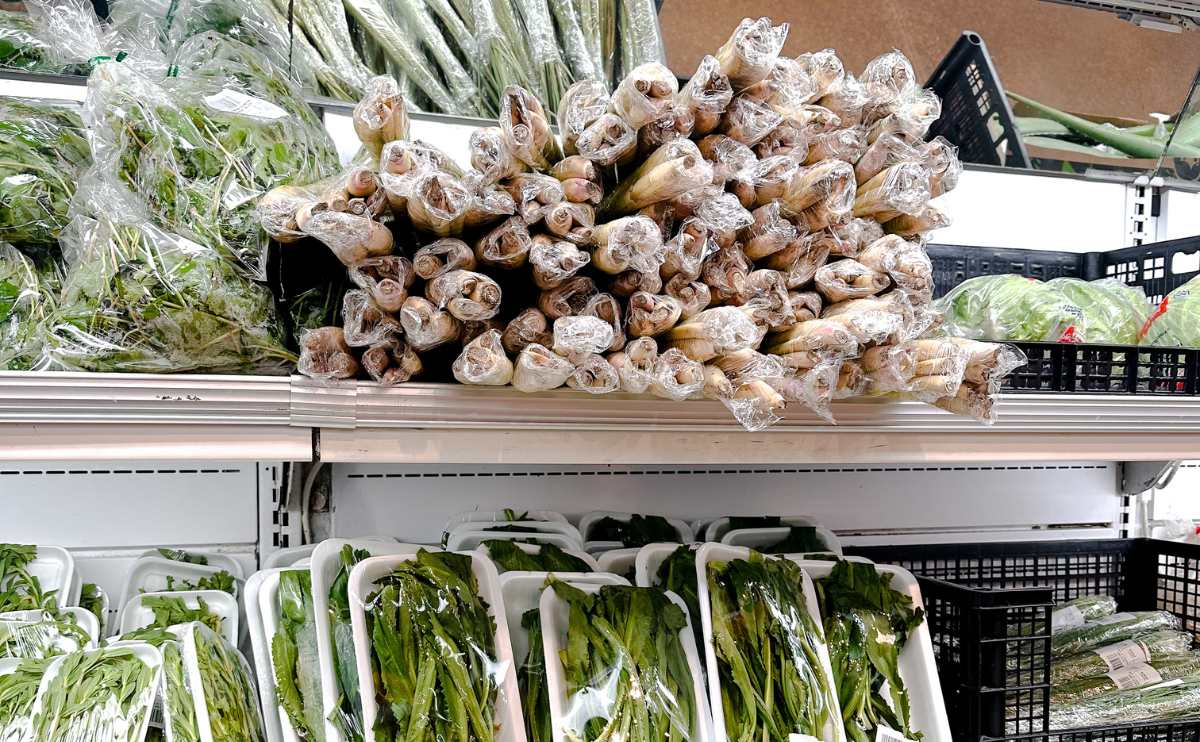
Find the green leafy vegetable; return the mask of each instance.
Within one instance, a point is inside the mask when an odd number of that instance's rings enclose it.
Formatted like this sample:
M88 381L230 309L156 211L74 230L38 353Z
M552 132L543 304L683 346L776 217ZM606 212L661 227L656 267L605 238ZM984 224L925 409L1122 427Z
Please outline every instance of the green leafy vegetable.
M1141 287L1130 286L1115 279L1088 281L1072 278L1057 278L1046 283L1047 287L1057 289L1073 304L1081 308L1084 319L1084 335L1088 343L1123 344L1137 344L1138 334L1149 316L1152 307Z
M4 10L0 10L0 68L21 70L31 72L53 73L62 71L57 63L53 62L53 55L49 45L39 36L36 25L28 13Z
M340 554L341 566L331 585L328 599L333 663L333 667L337 682L338 700L329 720L338 728L343 736L352 742L360 742L364 739L363 722L356 658L351 623L348 589L349 573L356 564L372 555L368 550L356 549L347 544L342 549Z
M787 535L779 541L760 548L761 552L771 554L792 554L824 551L830 548L818 534L814 526L789 526Z
M496 674L495 626L480 596L469 555L421 550L414 561L407 562L377 582L377 590L367 597L367 627L371 640L375 693L381 708L374 732L376 740L493 740L496 730L494 712L499 680Z
M633 514L628 521L607 517L599 519L592 527L587 536L588 540L597 541L619 541L626 547L638 547L657 542L679 542L680 538L678 530L663 516Z
M319 662L317 655L315 618L310 573L305 570L289 570L281 573L278 595L280 618L279 629L271 639L271 656L279 705L284 709L297 735L304 739L325 740Z
M206 555L193 553L180 549L174 549L160 548L156 550L158 554L164 558L174 561L206 566L210 563Z
M676 593L686 604L695 638L697 650L704 659L705 646L701 621L696 569L695 546L679 545L659 566L656 576L656 582L662 589Z
M590 565L581 558L567 553L557 546L550 544L542 544L536 553L528 553L524 551L512 541L496 540L486 540L480 543L486 547L490 557L501 571L574 572L589 572L593 571Z
M1102 144L1110 146L1133 157L1152 159L1156 159L1161 155L1180 157L1200 157L1200 147L1174 141L1168 149L1165 141L1128 133L1116 127L1100 124L1059 110L1007 90L1007 95L1014 100L1028 107L1044 118L1057 122L1077 133Z
M0 613L13 611L36 610L57 611L56 592L43 590L39 579L28 569L37 555L37 547L32 545L0 543Z
M23 739L28 739L31 713L38 687L52 659L24 659L9 673L0 673L0 740L18 742Z
M104 596L98 585L86 582L82 584L80 602L80 607L93 614L103 627L106 620L104 604Z
M1141 344L1155 346L1167 346L1200 347L1200 276L1171 291L1153 314L1141 336Z
M215 632L220 633L222 620L218 614L210 610L202 597L196 595L197 608L190 608L183 598L164 596L141 596L141 604L152 611L154 618L151 626L165 628L176 625L199 621Z
M0 619L0 658L44 658L81 650L87 647L92 638L74 619L72 615L49 610L45 611L26 611L6 614L6 618Z
M73 742L77 740L111 740L115 742L141 742L141 720L149 713L155 690L156 671L135 655L131 648L119 647L66 655L56 673L42 693L40 711L33 721L34 738L41 742Z
M831 721L834 699L818 655L822 629L808 612L800 568L792 562L751 552L750 559L708 562L707 572L714 647L723 699L726 732L731 740L787 739L789 734L795 733L824 738L824 726Z
M1051 637L1051 655L1056 658L1076 653L1106 644L1131 638L1140 634L1164 629L1171 630L1179 629L1180 623L1179 618L1165 611L1143 611L1118 613L1072 628L1053 633Z
M220 570L212 574L199 577L195 580L191 580L168 575L166 577L166 590L171 591L216 590L228 593L237 597L236 581L232 574L224 570Z
M1052 663L1050 681L1053 686L1060 686L1080 678L1106 674L1109 670L1108 665L1101 656L1094 651L1090 650L1058 659ZM1192 645L1192 636L1186 632L1169 630L1162 630L1140 635L1133 640L1141 645L1151 665L1166 658L1187 654Z
M7 243L0 242L0 370L31 370L43 366L41 331L47 316L52 312L60 281L57 266L52 260L46 259L36 261L26 256Z
M163 683L167 718L169 719L172 742L200 742L200 736L193 697L191 693L181 650L173 635L168 634L173 639L160 645L163 653Z
M950 334L978 339L1040 341L1053 342L1064 341L1087 342L1082 326L1083 310L1071 302L1059 291L1040 281L1015 275L977 276L964 281L935 302L935 306L945 314L946 326Z
M891 575L877 571L873 564L841 560L836 562L830 575L816 582L831 662L847 737L857 742L869 742L874 739L879 725L885 725L902 733L906 738L919 740L923 733L912 728L909 694L899 673L899 656L912 632L924 619L924 612L912 605L911 597L891 588ZM887 696L882 688L887 683Z
M266 742L257 696L249 675L249 668L237 649L202 624L190 624L193 635L197 662L213 742Z
M618 739L667 740L693 740L698 733L694 681L679 634L688 625L685 613L658 588L604 585L594 595L559 581L551 581L551 588L568 606L567 638L560 655L566 688L564 727L567 739L585 741Z
M1064 706L1050 706L1049 726L1054 729L1085 727L1116 723L1126 724L1154 719L1164 721L1182 718L1194 717L1200 709L1200 677L1190 677L1178 683L1163 683L1141 688L1113 692L1075 704Z
M518 674L518 681L528 742L552 742L553 736L552 721L547 686L540 613L537 607L524 613L522 617L522 627L528 634L528 652Z
M1116 682L1108 673L1075 679L1052 687L1050 701L1052 706L1065 706L1120 690ZM1189 653L1182 655L1163 658L1148 664L1153 668L1154 673L1147 673L1140 685L1150 685L1160 682L1189 677L1200 674L1200 654Z

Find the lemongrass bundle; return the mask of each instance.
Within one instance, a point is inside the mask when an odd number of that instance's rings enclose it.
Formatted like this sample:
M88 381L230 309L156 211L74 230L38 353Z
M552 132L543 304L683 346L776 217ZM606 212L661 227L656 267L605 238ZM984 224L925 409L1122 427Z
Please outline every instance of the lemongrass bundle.
M865 249L859 257L859 261L873 270L885 273L894 281L896 285L914 295L931 295L933 290L933 278L931 262L925 250L920 244L907 241L895 235L889 235L877 240Z
M642 272L658 271L665 258L665 251L660 229L650 219L640 216L619 218L607 223L598 225L592 229L592 263L597 269L614 276L630 269Z
M559 286L576 274L591 261L590 255L569 242L552 240L544 235L539 235L533 238L528 258L534 283L540 289L552 289Z
M820 294L814 291L790 291L788 295L793 323L804 322L819 317L823 302Z
M817 98L823 97L832 87L843 79L846 73L843 62L833 49L825 49L820 51L802 54L795 59L805 70L816 85Z
M608 289L615 295L623 298L627 298L637 292L642 291L653 294L660 293L663 287L663 282L658 271L644 272L633 270L627 270L616 276L609 284Z
M618 115L606 112L582 130L575 141L575 147L579 154L602 167L628 164L637 153L637 131Z
M569 202L596 206L602 201L604 191L601 185L591 180L580 178L572 178L561 181L565 200Z
M715 57L706 55L702 58L695 71L680 93L680 101L690 109L694 123L692 132L698 136L708 134L716 129L733 96L733 90L728 77L721 70L721 64Z
M626 337L622 320L621 305L613 295L606 293L600 293L589 298L581 313L582 316L588 316L598 318L608 323L612 330L612 339L605 350L610 351L619 351L626 345Z
M536 170L547 170L562 157L557 140L552 132L543 107L535 96L519 86L508 86L501 97L500 127L505 141L513 155Z
M492 318L499 312L502 295L500 287L495 281L486 275L464 270L457 270L440 275L428 282L425 288L427 298L437 304L439 308L448 310L455 318L465 321L480 321Z
M411 38L400 27L387 10L375 0L344 0L345 9L364 31L378 44L390 61L398 66L406 78L418 88L442 111L473 110L468 101L460 105L441 82Z
M828 109L838 116L844 127L854 127L862 123L863 108L868 104L868 96L864 87L853 74L848 73L826 90L825 95L818 99L817 104Z
M568 156L578 153L577 141L586 129L609 111L610 97L606 86L598 80L584 79L573 84L564 93L558 107L557 121L564 151Z
M698 278L704 261L718 249L712 238L711 230L699 219L691 217L682 222L675 236L666 242L664 260L659 272L662 278L669 279L682 275L688 281Z
M443 238L420 248L414 253L412 264L415 274L425 280L430 280L445 273L455 270L474 270L477 264L474 253L467 244L456 238Z
M807 104L789 112L786 119L787 123L803 132L810 140L818 135L832 132L842 127L841 118L828 109L814 104ZM871 143L870 133L868 132L867 140Z
M699 362L707 361L719 355L755 346L762 340L764 333L747 315L735 307L715 307L703 311L686 321L672 328L666 335L666 342L670 347L678 349L688 357Z
M634 171L620 182L604 201L601 211L614 214L627 214L658 202L670 200L682 194L710 183L712 179L712 167L702 156L693 141L685 139L678 139L665 144L653 153Z
M789 155L780 155L761 159L754 167L751 177L751 181L755 189L755 205L761 207L779 201L803 164L801 158Z
M373 380L383 385L388 386L407 382L422 372L423 368L420 358L407 342L398 337L392 337L372 345L362 354L361 363L362 367Z
M458 339L460 332L460 322L448 312L438 308L436 304L422 297L416 296L409 296L402 307L398 318L404 331L405 338L416 351L421 352Z
M921 149L921 159L930 172L930 191L932 197L937 197L956 188L962 169L962 164L957 155L957 148L947 141L944 137L938 136L926 143Z
M697 146L702 156L712 164L714 185L723 186L728 180L738 178L750 178L758 159L752 150L741 142L725 134L712 134L698 140Z
M576 368L566 382L570 388L580 391L585 391L592 394L605 394L617 391L620 387L620 379L617 369L611 365L604 356L597 354L588 354L574 359Z
M437 170L461 178L465 173L453 158L436 146L419 140L402 140L387 141L383 146L379 158L380 173L399 176L426 170Z
M882 226L883 231L906 238L922 237L930 232L950 225L951 221L948 215L932 204L928 204L914 214L902 214L886 222Z
M811 141L810 148L805 163L810 165L815 164L823 160L842 160L848 163L858 162L864 155L868 148L864 131L860 128L846 128L815 135Z
M507 324L502 334L502 344L507 352L515 354L532 344L547 346L552 343L552 331L550 321L539 309L530 307L522 310Z
M474 197L465 214L463 220L464 229L476 229L490 225L516 213L517 206L513 198L505 189L494 185L490 186L474 183L473 192Z
M575 365L568 360L538 343L528 343L520 350L514 365L512 385L520 391L528 393L552 390L562 386L575 371Z
M914 348L907 344L875 346L866 350L861 359L862 368L866 374L868 380L865 390L871 396L905 391L909 388L917 369L917 356Z
M826 262L830 253L830 241L813 235L802 235L783 249L768 256L762 261L763 265L784 274L787 287L791 289L801 288L813 280L816 273Z
M845 257L857 257L865 248L878 239L884 236L884 230L874 219L860 218L853 218L845 223L831 228L830 233L834 239L831 245L831 253Z
M502 386L509 383L512 379L514 368L512 361L507 357L502 346L499 332L491 330L477 337L465 346L462 352L452 364L453 375L462 384Z
M820 357L852 358L859 354L859 339L841 323L826 319L815 319L799 323L783 331L769 335L764 344L767 352L782 356L799 353L805 353Z
M709 286L714 300L718 302L725 302L742 293L745 289L745 280L752 267L750 262L740 248L736 245L720 250L702 265L701 280Z
M630 341L622 351L609 354L607 358L610 364L617 369L621 390L628 393L639 394L646 392L651 384L654 366L658 356L657 344L653 338L643 337Z
M461 322L461 325L458 340L464 346L485 332L492 330L501 331L504 329L504 324L499 320L493 317L483 320L471 320Z
M810 137L806 132L790 123L783 123L773 129L755 145L753 150L757 157L764 158L780 155L793 155L799 157L804 157L810 146Z
M748 348L727 353L715 358L711 363L723 372L727 379L736 387L756 379L764 379L785 376L786 372L778 357L763 354L753 349Z
M552 321L561 317L579 313L585 307L588 300L598 292L595 284L592 279L585 276L577 276L566 281L561 285L549 290L542 291L538 299L538 308Z
M381 76L370 79L366 93L355 106L352 112L352 120L355 132L362 144L378 158L385 143L397 140L407 139L409 131L409 120L402 93L395 79L388 76Z
M821 93L817 82L809 73L808 69L797 60L779 56L775 61L767 78L751 87L742 91L741 95L751 97L770 106L785 118L795 112L799 107L810 103L818 98Z
M743 240L743 250L747 257L754 261L758 261L782 250L798 238L798 234L794 225L783 217L780 203L772 202L755 209L753 213L754 222L744 230L741 236Z
M844 207L847 212L855 197L855 183L852 165L837 159L823 161L816 164L798 169L785 185L779 198L786 214L790 216L799 216L806 210L819 204L827 204L835 208Z
M562 202L564 198L563 184L558 179L548 175L533 173L524 173L505 180L500 184L514 200L517 214L528 224L533 224L541 218L546 206Z
M682 308L680 320L686 321L708 307L712 303L711 291L707 284L681 273L677 273L671 279L667 281L664 288L665 294L677 300Z
M390 313L398 312L407 296L407 291L414 283L414 269L412 263L402 256L389 255L375 258L370 258L350 267L348 274L353 283L368 293L373 302L384 311Z
M499 225L477 240L475 244L474 254L481 263L508 270L518 268L526 263L532 246L532 239L524 221L519 217L514 216Z
M438 236L443 237L461 233L467 214L474 202L474 195L460 180L447 173L433 171L417 176L413 181L407 201L407 213L414 226Z
M920 211L931 198L929 170L922 164L915 162L902 162L885 169L858 187L853 206L853 216L867 216L884 223L902 214L914 214Z
M570 358L583 354L594 354L608 350L614 335L611 324L597 317L580 315L581 316L567 316L556 319L553 325L553 350L560 355Z
M300 373L311 378L326 380L353 379L359 372L360 366L352 351L345 341L343 327L322 327L304 331L299 340L301 351L298 366Z
M389 254L393 248L393 238L391 230L385 225L368 217L345 212L327 210L320 204L311 204L297 211L297 227L304 233L321 241L344 265L351 266L370 258Z
M891 281L885 272L876 270L853 259L848 258L829 263L819 269L814 276L815 289L830 303L873 296L888 288Z
M753 146L759 142L783 122L783 117L767 105L749 97L735 96L726 110L718 127L718 131L748 146Z
M638 142L637 151L640 156L644 157L671 140L682 138L687 138L692 134L694 127L694 117L690 109L676 101L663 115L638 130Z
M854 335L861 344L884 342L904 329L906 322L905 306L888 296L882 297L876 296L849 300L828 305L822 311L822 319L832 321L842 325ZM906 312L910 318L913 310L909 305Z
M596 65L596 61L591 55L581 27L579 19L571 0L549 0L548 4L553 15L558 33L559 44L564 53L572 75L575 80L592 79L601 80L602 73Z
M995 418L994 406L995 402L988 386L968 383L962 383L953 395L935 399L932 404L954 414L973 418L983 422L992 422Z
M705 377L702 364L690 358L677 348L669 348L661 353L656 360L653 369L650 390L655 396L680 401L696 395L704 389Z
M769 269L758 269L747 274L742 292L731 298L729 304L740 306L755 323L765 328L775 328L793 324L791 307L785 274Z
M561 98L572 82L570 71L562 59L558 42L555 36L555 26L546 0L514 0L523 24L535 72L539 79L539 91L552 109L557 106Z
M591 242L595 220L595 210L590 205L562 202L543 209L542 217L543 225L549 234L563 239L576 245L585 245Z
M639 129L662 117L670 111L678 88L677 77L664 65L658 62L647 62L631 70L616 87L611 98L611 108L634 129Z
M429 13L425 5L426 0L394 0L388 7L398 10L410 34L416 38L440 70L440 77L445 83L457 107L454 111L469 115L477 115L483 112L479 107L479 92L471 76L463 66L458 57L442 35L441 28Z
M367 292L357 289L346 292L343 298L342 314L343 318L344 340L350 347L363 347L368 346L400 333L402 328L394 316L380 309L371 299Z
M637 292L628 298L628 310L626 327L628 334L634 337L654 337L665 333L677 324L682 314L682 304L671 296L649 294L645 292Z
M501 130L497 126L475 130L471 135L469 143L471 164L482 176L485 183L493 183L520 174L528 169L528 165L516 157L509 148Z
M734 91L739 91L762 81L770 74L786 40L789 24L773 26L767 17L756 19L743 19L730 37L715 55L721 72L728 78Z
M732 398L734 391L732 384L721 369L714 365L706 363L703 367L704 382L701 393L704 398L716 401L724 401Z

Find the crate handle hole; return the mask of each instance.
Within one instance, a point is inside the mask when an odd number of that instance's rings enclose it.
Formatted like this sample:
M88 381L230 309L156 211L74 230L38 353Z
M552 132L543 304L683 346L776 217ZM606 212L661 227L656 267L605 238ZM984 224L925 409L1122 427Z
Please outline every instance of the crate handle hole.
M1172 275L1177 275L1185 273L1195 273L1200 271L1200 250L1190 253L1179 252L1172 255L1171 264L1171 269Z

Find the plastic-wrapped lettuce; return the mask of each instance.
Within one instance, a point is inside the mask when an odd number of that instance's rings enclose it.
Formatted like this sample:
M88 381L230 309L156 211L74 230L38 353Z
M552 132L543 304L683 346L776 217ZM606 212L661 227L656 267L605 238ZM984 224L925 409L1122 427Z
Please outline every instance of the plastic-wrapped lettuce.
M55 264L46 261L39 263L24 255L9 244L0 242L0 370L33 370L43 366L41 348L40 331L53 306L59 285L59 278Z
M1082 308L1070 301L1061 291L1035 279L1014 275L996 275L971 278L960 284L936 302L936 308L945 314L945 327L950 334L977 339L1059 342L1087 342Z
M0 240L39 250L51 249L67 220L68 207L79 175L90 163L90 154L81 119L77 111L64 105L16 98L0 98Z
M31 72L53 73L61 71L60 66L53 61L50 47L38 34L36 25L27 13L5 10L0 10L0 68L21 70Z
M1059 290L1073 304L1081 308L1084 315L1086 342L1106 344L1136 344L1139 333L1150 313L1152 306L1141 287L1130 286L1116 279L1103 279L1092 281L1064 277L1051 280L1045 286Z
M1200 277L1196 277L1171 292L1162 302L1145 327L1140 337L1140 344L1154 346L1167 346L1200 347Z
M264 278L267 236L258 223L255 206L259 197L278 185L315 182L338 171L338 157L328 134L293 82L258 51L215 33L203 33L182 44L174 60L178 75L159 82L121 62L102 63L91 75L83 117L90 130L96 164L101 172L114 174L144 199L156 224L212 248L236 263L252 278Z

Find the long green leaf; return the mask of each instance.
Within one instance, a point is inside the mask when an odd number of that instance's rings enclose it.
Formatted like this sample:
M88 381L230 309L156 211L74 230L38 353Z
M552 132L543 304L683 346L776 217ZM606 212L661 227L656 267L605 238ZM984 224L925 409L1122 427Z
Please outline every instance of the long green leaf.
M1059 110L1007 90L1007 95L1014 100L1034 110L1044 117L1060 123L1073 131L1115 148L1131 156L1146 159L1155 159L1164 154L1162 141L1120 131ZM1200 147L1174 142L1165 154L1172 156L1200 157Z

